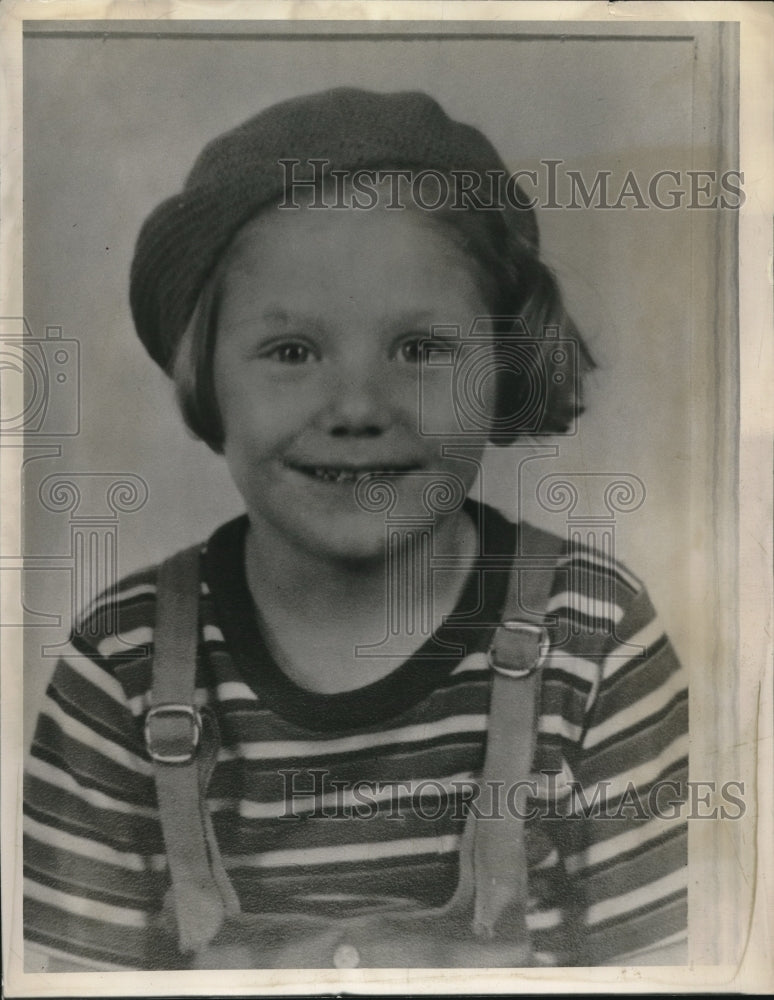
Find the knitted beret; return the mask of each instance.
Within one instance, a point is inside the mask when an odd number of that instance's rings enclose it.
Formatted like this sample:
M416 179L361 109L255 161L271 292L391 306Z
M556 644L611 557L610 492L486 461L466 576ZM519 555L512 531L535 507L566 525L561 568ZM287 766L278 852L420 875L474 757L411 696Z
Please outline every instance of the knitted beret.
M284 193L286 172L279 161L325 159L329 169L353 171L383 167L475 171L483 177L486 171L505 171L501 158L487 138L476 128L450 119L436 101L421 92L376 93L352 88L337 88L313 95L298 97L276 104L210 142L196 160L180 194L163 201L145 221L137 240L130 278L130 302L136 329L151 357L168 370L178 342L190 319L207 277L239 229L263 207L279 199ZM537 229L532 210L504 209L527 244L537 251Z

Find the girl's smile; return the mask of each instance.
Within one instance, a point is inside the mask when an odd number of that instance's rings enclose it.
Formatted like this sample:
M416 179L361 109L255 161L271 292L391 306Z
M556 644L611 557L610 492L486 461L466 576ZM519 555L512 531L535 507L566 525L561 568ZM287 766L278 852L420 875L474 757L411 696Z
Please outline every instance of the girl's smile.
M415 211L302 210L267 209L240 232L225 260L221 279L213 379L225 433L224 456L248 509L253 530L317 555L348 559L380 556L384 545L384 515L366 510L357 501L354 488L363 477L377 478L394 488L403 518L426 520L428 512L422 499L431 480L457 481L463 497L477 474L485 433L464 440L464 452L456 458L443 452L444 437L460 439L449 369L422 366L421 344L443 325L445 346L455 339L450 326L464 337L476 318L488 313L473 261L465 255L453 233ZM419 413L419 378L425 412ZM422 426L433 426L433 436L422 434Z
M420 466L397 466L391 467L382 465L364 466L342 466L298 464L286 459L285 464L289 467L313 479L328 483L352 483L364 476L372 475L377 476L391 476L400 475L418 468Z

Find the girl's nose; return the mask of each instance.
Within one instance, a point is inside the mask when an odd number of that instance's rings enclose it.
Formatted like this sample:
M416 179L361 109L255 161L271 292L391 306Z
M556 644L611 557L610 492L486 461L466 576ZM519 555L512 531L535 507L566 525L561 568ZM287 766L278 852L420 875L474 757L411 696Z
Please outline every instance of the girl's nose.
M379 379L372 373L366 373L349 370L342 371L332 387L332 395L325 422L327 432L333 437L377 437L385 432L389 418L389 409L379 385Z

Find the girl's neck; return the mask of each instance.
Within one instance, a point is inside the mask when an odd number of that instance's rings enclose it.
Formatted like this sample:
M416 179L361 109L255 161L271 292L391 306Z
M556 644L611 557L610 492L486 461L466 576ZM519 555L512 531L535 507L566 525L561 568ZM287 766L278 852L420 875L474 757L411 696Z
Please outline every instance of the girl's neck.
M411 581L427 589L434 583L443 587L443 582L422 579L427 575L426 561L419 546L403 545L400 558L388 562L387 552L383 552L369 559L350 560L338 559L299 549L286 543L277 533L251 520L246 539L245 554L248 585L255 604L264 615L280 603L289 615L327 619L332 611L346 604L351 610L381 608L385 600L388 574L392 575L393 587ZM463 565L462 578L477 551L477 533L472 520L465 511L460 510L433 528L432 553L458 558ZM435 574L449 581L453 573Z
M372 560L338 561L314 556L280 544L275 534L250 527L246 542L246 576L267 642L281 668L300 686L319 692L333 693L359 687L387 675L415 652L455 608L477 550L478 534L470 517L463 512L446 519L433 535L431 552L458 557L451 561L456 568L429 576L428 561L418 546L403 544L392 561L383 556ZM363 659L355 650L377 645L380 655ZM415 626L424 621L424 630Z

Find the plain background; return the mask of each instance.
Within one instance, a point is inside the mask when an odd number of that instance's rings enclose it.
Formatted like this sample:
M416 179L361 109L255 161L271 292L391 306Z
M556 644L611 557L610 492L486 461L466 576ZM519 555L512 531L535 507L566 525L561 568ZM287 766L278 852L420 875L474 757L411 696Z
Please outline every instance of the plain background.
M38 500L39 485L51 473L91 472L134 473L148 484L146 506L120 518L118 566L121 575L204 536L242 507L221 461L187 434L176 412L169 385L134 335L127 299L129 265L139 225L161 199L175 192L205 142L279 99L344 83L382 90L425 89L453 116L476 125L492 139L510 169L539 169L539 160L558 159L591 182L597 170L612 170L611 191L633 170L644 187L657 170L714 169L718 150L696 142L695 104L711 97L695 91L694 46L689 39L538 37L412 38L119 37L108 34L28 37L24 49L24 313L36 337L52 324L80 342L80 434L63 440L61 456L27 461L25 483L25 554L66 557L70 542L69 516L45 509ZM562 534L568 526L564 514L547 514L535 501L535 482L549 472L635 474L647 488L641 509L616 517L617 554L646 582L683 659L690 660L688 611L691 556L700 540L692 516L692 483L707 473L708 452L702 425L713 383L692 365L697 343L713 336L702 324L712 286L713 247L706 247L707 270L696 272L696 211L588 209L539 211L545 258L552 264L599 366L587 386L587 408L574 437L540 442L558 446L557 457L529 462L520 500L524 517ZM32 625L26 633L25 719L29 725L53 661L38 651L65 638L72 600L70 571L56 558L26 575L25 603ZM513 452L493 449L485 469L486 499L514 514ZM593 514L601 505L582 490L580 507ZM58 623L36 628L35 612L54 616Z

